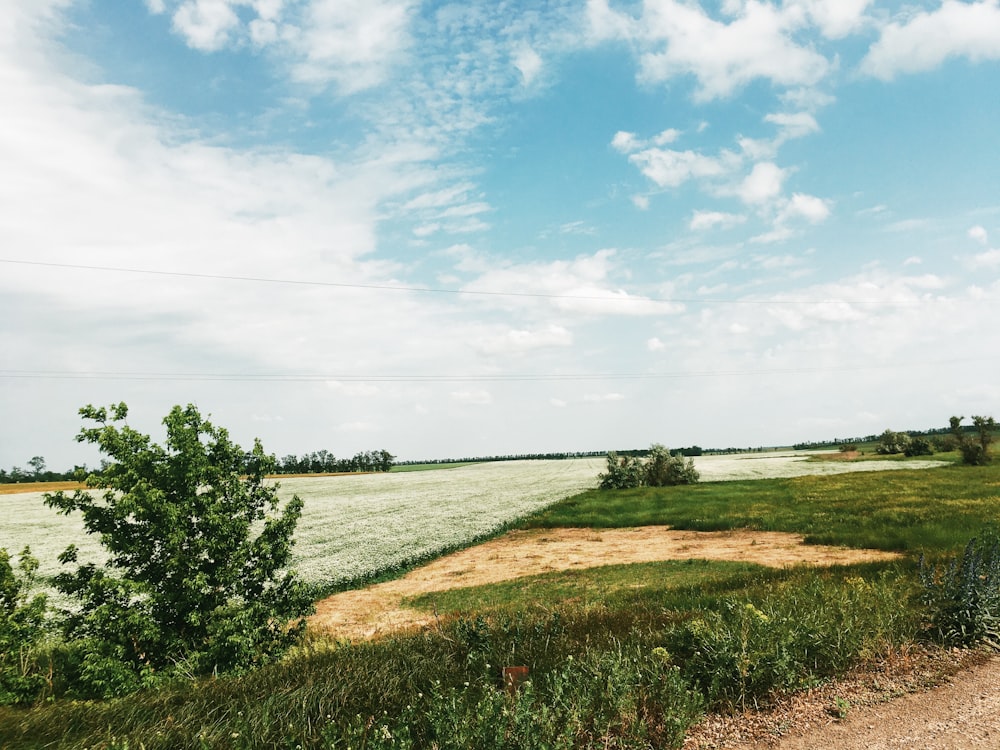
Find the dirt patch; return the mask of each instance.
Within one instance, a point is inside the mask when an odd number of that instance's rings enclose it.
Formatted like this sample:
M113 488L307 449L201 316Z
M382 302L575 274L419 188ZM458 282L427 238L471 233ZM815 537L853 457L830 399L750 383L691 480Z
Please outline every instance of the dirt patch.
M398 579L359 590L340 593L318 602L316 614L310 619L310 627L344 639L362 639L431 623L433 615L400 606L403 598L428 592L493 583L546 572L620 564L685 559L703 559L745 562L777 567L801 564L824 566L893 559L899 556L885 552L804 544L802 535L741 530L721 532L676 531L662 525L614 530L568 529L514 531L494 540L438 559Z
M855 450L853 451L839 451L835 453L831 453L814 456L814 460L837 461L850 461L857 460L861 455L860 451Z
M85 489L87 485L74 481L56 481L52 482L43 482L21 483L0 484L0 495L20 494L42 492L69 491L80 489Z

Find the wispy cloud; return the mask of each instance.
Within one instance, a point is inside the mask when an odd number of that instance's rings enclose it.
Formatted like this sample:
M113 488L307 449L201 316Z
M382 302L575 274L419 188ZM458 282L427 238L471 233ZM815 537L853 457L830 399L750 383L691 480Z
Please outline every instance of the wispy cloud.
M902 73L915 73L933 69L950 57L964 57L974 62L1000 59L1000 4L995 0L980 0L976 2L961 2L957 0L943 0L939 8L932 11L906 12L898 19L884 25L879 39L871 48L859 67L863 73L887 81Z

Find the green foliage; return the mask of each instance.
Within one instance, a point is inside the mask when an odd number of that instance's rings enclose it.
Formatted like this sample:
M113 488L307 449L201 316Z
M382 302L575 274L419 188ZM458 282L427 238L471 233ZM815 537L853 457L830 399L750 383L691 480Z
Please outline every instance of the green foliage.
M928 631L934 638L950 645L971 646L980 642L985 642L1000 650L1000 535L995 527L987 527L980 536L971 540L960 554L945 564L930 564L922 557L920 563L920 578L923 589L923 600L929 611Z
M840 580L829 576L815 575L773 585L755 603L731 596L723 599L718 609L705 611L679 624L667 639L667 647L675 654L685 676L705 693L710 706L732 708L755 707L775 694L804 687L847 669L850 665L883 655L889 649L912 638L916 627L914 615L908 605L909 585L897 576L882 575L870 580L855 576Z
M44 676L37 667L34 653L45 633L46 597L42 594L31 595L39 562L31 556L30 548L26 547L20 554L16 572L10 562L10 557L6 549L0 547L0 705L27 702L35 699L45 684Z
M876 447L876 452L881 455L893 455L903 453L907 450L911 442L910 436L904 432L897 432L887 429L882 434Z
M323 732L329 748L362 748L366 750L414 749L428 747L450 750L491 747L499 750L597 748L679 748L690 725L700 717L704 700L687 686L677 669L658 652L649 653L621 648L610 652L587 652L581 660L568 657L556 670L526 683L512 694L492 684L443 688L437 683L426 696L421 694L397 716L355 716L343 725L330 726Z
M643 462L638 457L626 455L619 456L616 452L612 451L607 454L607 468L606 472L598 475L599 489L625 489L638 487L643 484L644 472Z
M629 489L643 486L660 487L694 483L698 481L699 475L692 460L679 455L673 455L664 445L652 444L645 461L635 456L619 456L614 452L609 452L607 458L607 471L598 476L600 489Z
M174 407L164 420L168 438L162 447L124 423L128 408L122 403L109 410L86 406L80 415L96 424L82 429L77 440L97 445L108 458L100 472L87 478L89 487L105 490L99 498L87 491L47 494L44 502L64 513L80 511L87 532L98 535L110 558L105 566L83 565L55 577L56 588L78 600L78 608L66 613L64 628L73 650L79 683L84 694L119 695L145 685L154 674L172 670L196 674L237 669L265 661L295 641L305 625L301 618L312 607L308 589L290 572L284 572L303 502L296 496L279 511L275 485L264 480L274 463L257 442L249 454L230 441L227 431L204 420L194 406ZM65 564L76 562L76 550L71 546L59 559Z
M910 457L925 456L934 454L934 448L930 440L924 437L913 437L903 451L905 456Z
M990 462L991 458L990 448L997 425L993 417L973 416L974 437L967 434L961 425L962 417L954 417L950 417L950 429L962 455L963 463L970 465L982 466Z
M645 485L652 487L659 487L692 484L698 481L699 475L692 460L679 456L674 456L663 446L655 443L651 448L645 464Z

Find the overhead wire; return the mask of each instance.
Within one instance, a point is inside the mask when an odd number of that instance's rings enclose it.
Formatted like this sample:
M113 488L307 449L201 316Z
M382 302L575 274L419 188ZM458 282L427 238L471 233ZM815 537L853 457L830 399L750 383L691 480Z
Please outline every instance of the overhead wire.
M751 299L692 297L663 297L631 295L619 292L604 295L572 294L473 289L331 281L326 280L292 279L226 274L217 274L110 266L0 258L0 263L25 266L120 273L183 278L334 288L490 297L501 297L634 303L756 305L799 305L832 304L890 306L906 306L922 304L927 300L855 300L826 298L772 299Z

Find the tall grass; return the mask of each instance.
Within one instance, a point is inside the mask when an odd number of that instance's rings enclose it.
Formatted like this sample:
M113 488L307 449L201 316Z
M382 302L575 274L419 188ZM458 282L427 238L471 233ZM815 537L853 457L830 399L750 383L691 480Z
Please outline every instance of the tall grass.
M280 662L240 676L168 685L159 690L101 703L58 701L29 710L0 709L0 746L7 748L143 747L147 748L400 747L454 747L492 732L511 747L662 747L675 747L705 706L764 702L776 691L812 684L859 660L873 658L912 637L916 627L908 615L911 579L898 567L777 570L701 562L702 587L696 574L671 584L669 568L661 571L662 581L605 602L509 606L442 623L436 629L352 645L313 641ZM512 698L504 694L501 669L512 664L530 667L531 688Z

